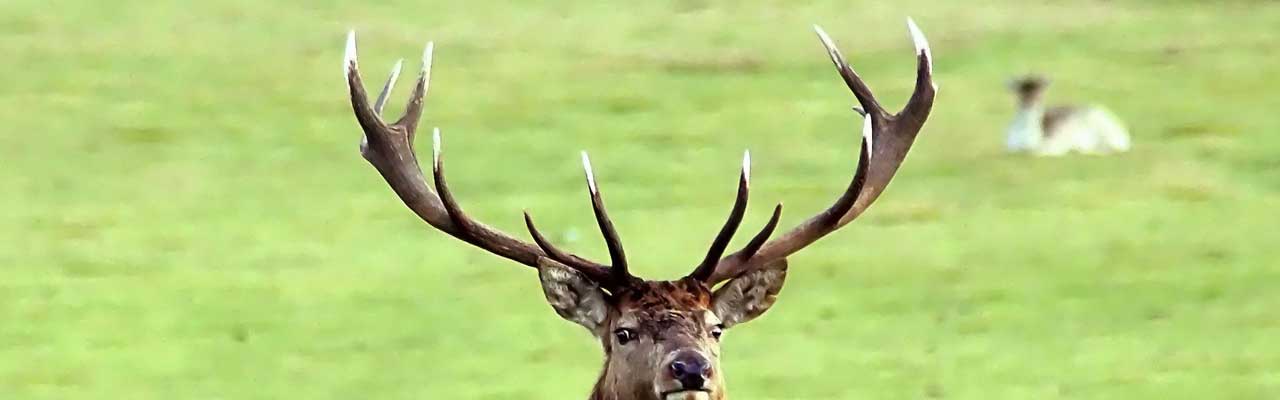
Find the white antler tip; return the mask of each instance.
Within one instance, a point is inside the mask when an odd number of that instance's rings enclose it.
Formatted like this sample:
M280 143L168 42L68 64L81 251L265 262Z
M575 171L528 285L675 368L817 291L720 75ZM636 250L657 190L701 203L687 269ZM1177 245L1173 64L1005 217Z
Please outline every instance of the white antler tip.
M349 73L352 66L356 61L357 56L356 45L356 34L354 30L350 30L348 33L346 42L344 58L344 74Z
M745 180L749 180L750 176L751 159L749 150L745 150L742 163L742 175Z
M403 59L399 59L393 66L391 74L388 80L386 91L390 92L390 90L395 84L402 69Z
M582 162L588 183L589 189L593 195L598 192L594 176L589 157L586 151L582 151L581 154Z
M907 23L911 37L915 46L917 55L925 55L930 71L932 66L932 59L930 47L926 37L912 18L908 17L907 19Z
M826 38L828 37L826 33L823 28L819 25L817 24L813 24L812 27L816 34L822 38Z
M832 61L838 69L842 68L841 56L834 42L826 32L819 26L815 24L813 27L815 32L819 37L821 41L828 53Z
M830 48L834 48L834 44L830 37L825 31L825 30L818 25L814 24L813 28L815 32L826 47Z
M423 66L424 69L428 69L430 66L432 61L434 48L434 41L428 41L425 47L422 58Z
M866 143L869 150L872 150L874 149L873 144L873 129L872 118L870 112L864 116L863 131L863 139ZM875 152L869 151L868 156L869 157Z
M438 165L440 161L441 147L441 130L436 126L433 130L432 139L433 143L433 164Z

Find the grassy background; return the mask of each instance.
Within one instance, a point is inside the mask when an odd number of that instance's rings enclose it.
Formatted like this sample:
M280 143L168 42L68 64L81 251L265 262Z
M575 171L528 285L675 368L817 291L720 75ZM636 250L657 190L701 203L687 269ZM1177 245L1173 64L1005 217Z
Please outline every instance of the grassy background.
M754 201L745 230L755 231L773 202L787 202L786 226L825 206L849 179L859 123L847 108L853 104L808 26L822 23L888 105L901 105L911 88L913 59L903 17L914 16L933 43L940 94L931 120L892 188L862 220L795 257L787 291L770 315L726 335L726 366L732 397L746 399L1273 399L1280 395L1280 234L1280 119L1274 110L1280 85L1280 5L1262 1L943 2L775 2L513 3L316 1L295 5L239 0L197 2L8 0L0 4L0 209L0 397L7 399L422 399L584 398L600 364L598 346L579 328L558 319L541 298L534 273L434 233L408 213L356 151L359 136L339 74L343 36L350 27L361 33L362 65L372 83L400 56L412 71L424 40L437 41L436 73L423 126L444 129L454 190L475 216L524 237L518 212L525 207L573 251L605 257L594 231L575 154L588 148L637 271L648 278L676 277L695 264L729 207L740 152L754 151ZM1052 99L1106 103L1132 126L1136 149L1125 156L1030 159L1001 154L1002 134L1013 101L1002 85L1009 76L1032 70L1053 76Z

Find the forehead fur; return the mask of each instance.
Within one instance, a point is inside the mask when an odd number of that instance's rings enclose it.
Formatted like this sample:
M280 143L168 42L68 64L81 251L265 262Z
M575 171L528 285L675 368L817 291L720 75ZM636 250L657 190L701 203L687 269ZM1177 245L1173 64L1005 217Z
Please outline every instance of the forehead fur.
M712 296L709 290L702 284L695 281L681 280L679 281L652 281L634 285L620 292L616 299L618 308L621 313L620 323L651 334L664 335L676 332L700 332L710 311Z
M689 280L679 280L677 281L648 281L633 285L623 290L615 297L617 305L621 310L628 311L673 310L682 311L708 309L711 303L711 293L703 284Z

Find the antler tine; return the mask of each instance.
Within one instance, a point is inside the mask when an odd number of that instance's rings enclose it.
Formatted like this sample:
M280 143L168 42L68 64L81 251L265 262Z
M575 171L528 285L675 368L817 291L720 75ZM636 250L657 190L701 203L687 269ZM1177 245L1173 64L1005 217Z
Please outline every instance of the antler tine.
M432 166L434 185L443 206L453 225L458 228L458 238L473 244L482 245L475 242L476 238L471 232L476 231L476 222L466 215L457 202L447 184L443 169L441 134L439 128L434 128L432 138Z
M761 244L751 245L721 260L708 282L715 284L772 261L785 258L845 225L863 213L878 197L892 179L908 152L931 110L936 90L932 77L931 55L926 38L912 20L908 19L907 24L916 48L918 63L915 89L903 110L896 114L890 114L882 108L867 85L847 63L828 35L819 26L814 28L841 77L857 99L863 114L863 133L857 169L846 191L827 209L810 218L780 237Z
M409 136L409 141L412 143L413 136L422 114L424 100L423 99L429 88L433 56L434 42L429 42L425 45L422 57L422 66L416 83L414 89L402 115L397 121L395 125L403 127Z
M356 41L356 35L354 29L348 33L344 55L344 76L347 81L352 107L358 122L365 134L362 144L362 151L369 140L382 140L388 127L377 117L377 113L370 107L358 67ZM374 137L370 138L371 133Z
M814 30L822 43L836 68L849 88L853 93L861 106L861 113L867 113L881 117L888 115L876 99L870 88L849 65L829 35L819 25L813 25Z
M590 194L594 214L607 246L611 260L611 272L616 282L627 282L635 278L629 273L625 253L617 232L611 220L607 214L604 203L596 182L587 153L584 150L581 154L583 166Z
M750 151L744 153L737 192L734 204L727 220L713 241L704 259L688 277L701 281L706 281L711 275L740 225L744 217L749 195Z
M383 87L374 105L374 110L377 115L381 116L387 99L398 78L402 68L403 60L402 58L395 63L389 76Z
M924 60L918 66L924 67L923 72L927 75L932 73L931 52L930 47L926 37L912 18L908 16L907 21L909 32L912 38L918 56L924 57Z
M918 132L930 113L937 90L937 86L932 77L932 55L928 41L913 19L907 18L907 24L916 50L917 60L917 74L915 86L912 95L903 109L897 116L897 122L904 126L904 132L913 129ZM904 153L908 149L903 149Z
M767 241L775 230L779 222L783 207L781 202L776 205L770 218L764 227L748 243L737 255L741 259L746 260L751 259Z

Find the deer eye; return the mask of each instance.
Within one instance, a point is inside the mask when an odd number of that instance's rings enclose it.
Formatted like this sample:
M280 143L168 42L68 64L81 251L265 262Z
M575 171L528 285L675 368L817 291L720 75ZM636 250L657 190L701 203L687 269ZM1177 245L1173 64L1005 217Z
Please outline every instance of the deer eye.
M716 340L720 339L723 333L724 325L722 324L718 324L714 326L713 326L711 330L711 334Z
M625 328L621 328L614 331L615 337L620 345L624 345L636 339L638 334L632 329Z

